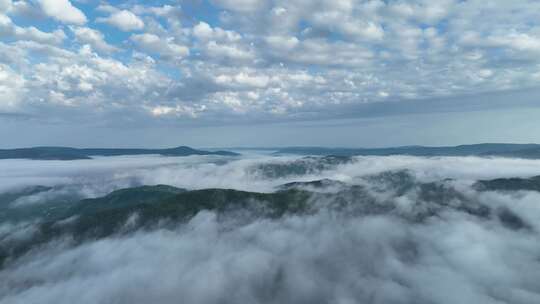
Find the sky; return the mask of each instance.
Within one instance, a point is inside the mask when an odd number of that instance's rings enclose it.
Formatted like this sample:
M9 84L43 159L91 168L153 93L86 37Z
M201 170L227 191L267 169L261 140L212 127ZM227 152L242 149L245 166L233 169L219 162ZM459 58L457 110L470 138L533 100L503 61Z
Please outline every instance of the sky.
M417 144L440 145L486 142L540 142L540 34L540 1L528 0L165 0L158 1L49 0L0 0L0 144L1 148L46 145L64 145L80 147L144 147L190 145L201 147L305 145L367 147Z

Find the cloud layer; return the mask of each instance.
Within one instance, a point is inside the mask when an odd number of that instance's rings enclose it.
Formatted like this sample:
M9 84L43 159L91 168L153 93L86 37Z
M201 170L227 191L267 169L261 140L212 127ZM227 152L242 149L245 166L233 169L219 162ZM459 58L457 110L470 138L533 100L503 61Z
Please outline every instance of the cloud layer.
M295 166L307 160L285 158L271 159L264 158L239 160L223 163L207 158L164 159L166 158L116 158L67 162L65 167L49 161L33 174L52 177L70 176L93 163L92 171L83 172L94 185L97 171L118 178L118 170L137 179L160 181L166 179L172 183L202 187L234 187L234 182L258 189L264 180L269 186L286 179L301 180L317 177L331 177L354 183L361 182L356 178L376 173L407 169L420 180L438 180L444 177L456 178L455 185L465 195L474 195L479 202L494 208L507 208L531 226L525 229L508 228L496 218L483 218L449 207L439 210L437 215L417 224L398 214L413 214L425 206L412 194L406 194L395 201L401 213L368 215L322 209L310 215L290 215L277 219L248 218L244 221L240 212L221 214L203 211L186 223L124 234L100 240L90 240L74 248L68 240L59 239L27 255L0 272L0 303L69 303L76 297L80 303L176 303L180 300L189 303L326 303L330 302L413 303L536 303L540 298L538 256L540 209L537 204L540 194L533 192L511 193L486 192L476 195L468 185L471 179L506 176L529 176L538 172L539 161L467 158L365 157L320 171L312 166L307 175L278 177L276 181L263 174L265 165ZM34 232L32 222L0 225L0 243L23 239ZM25 165L34 166L36 162L20 161L21 174ZM57 169L50 171L47 163L54 164ZM217 180L209 179L211 171Z
M108 123L126 120L141 123L203 123L320 118L344 115L352 108L382 102L401 102L447 98L448 107L452 107L456 98L466 95L536 87L540 76L539 62L540 46L539 26L534 12L539 8L536 1L495 1L486 6L481 0L393 1L368 0L342 1L231 1L212 1L208 4L186 3L181 6L157 2L152 6L144 2L129 2L112 5L104 2L97 6L66 1L5 1L2 8L0 37L1 72L13 76L0 78L1 111L5 113L30 115L44 121L56 122L68 120L91 121L97 117ZM480 98L480 103L489 108L490 100ZM24 26L33 20L42 20L34 26Z
M410 221L408 216L431 206L410 192L391 201L398 207L399 213L360 214L324 209L309 215L290 215L277 219L253 218L235 210L224 214L202 211L186 223L124 234L72 246L69 240L59 239L30 253L0 272L0 303L70 303L75 299L81 303L176 303L180 301L190 303L326 303L330 302L345 303L537 303L540 299L540 268L538 264L540 209L537 204L540 194L535 192L476 192L470 188L470 181L480 178L538 175L538 161L506 159L454 158L364 157L320 168L321 160L290 158L257 158L236 160L202 157L176 158L150 157L138 158L108 158L86 161L46 162L32 173L23 173L38 162L19 161L12 176L20 176L18 182L37 183L33 176L51 177L50 183L59 182L59 176L87 175L87 183L97 185L103 176L113 176L117 181L128 177L148 183L164 181L193 188L220 187L271 189L283 181L328 177L354 184L367 182L362 177L378 173L406 169L419 181L437 181L449 177L462 195L475 197L478 202L494 209L505 208L530 225L524 229L504 226L497 217L482 217L452 208L452 201L445 202L437 214L421 222ZM24 238L34 233L33 223L0 224L0 243ZM306 174L279 174L269 179L265 165L294 168L305 164ZM389 195L392 189L379 188L380 196ZM378 186L378 181L367 179L372 186Z
M346 218L322 214L302 218L292 217L274 221L263 220L239 227L227 227L211 213L200 213L186 226L173 231L162 230L89 243L73 249L55 248L46 248L19 265L2 273L1 292L6 292L6 282L12 284L12 291L1 303L68 303L76 298L81 303L144 303L157 301L161 303L229 303L248 301L252 303L324 303L328 302L415 303L535 303L539 298L539 290L535 283L540 277L534 252L538 250L538 238L525 233L508 231L491 223L482 223L459 214L448 214L423 226L413 226L392 217ZM33 288L23 288L26 282Z
M327 161L323 167L319 158L285 157L269 157L255 154L243 156L239 159L232 157L207 156L171 157L149 156L106 157L89 160L59 161L0 160L0 166L5 169L0 174L0 193L37 185L52 186L72 185L84 189L83 196L92 197L102 196L116 189L141 185L166 184L187 189L223 188L259 192L272 192L280 185L291 182L329 179L352 183L358 182L358 177L373 175L388 171L408 170L421 182L431 182L451 178L470 184L477 180L498 178L521 177L525 178L539 175L540 160L501 158L455 157L439 157L429 158L405 156L377 157L355 157L336 162ZM267 173L276 170L280 173ZM286 170L291 167L296 170Z

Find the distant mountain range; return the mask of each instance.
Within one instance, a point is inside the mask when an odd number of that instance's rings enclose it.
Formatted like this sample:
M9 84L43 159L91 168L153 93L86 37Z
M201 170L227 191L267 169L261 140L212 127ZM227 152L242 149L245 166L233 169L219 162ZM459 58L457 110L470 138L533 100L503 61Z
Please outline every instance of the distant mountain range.
M411 146L380 148L335 148L313 147L292 147L280 148L273 154L317 155L352 156L382 156L399 155L422 156L492 156L509 157L528 158L535 159L540 158L540 144L512 144L490 143L479 144L452 146L433 147L421 146Z
M540 159L540 144L516 144L494 143L436 147L424 146L410 146L379 148L334 148L318 147L248 148L235 148L230 150L246 150L253 149L269 151L275 151L272 155L283 155L288 154L322 156L338 156L342 157L355 156L385 156L398 155L421 156L455 156L510 157L534 159ZM174 148L160 149L129 149L95 148L45 147L19 148L15 149L0 149L0 159L24 159L47 160L66 160L89 159L95 156L149 155L153 154L169 156L210 155L233 156L239 155L238 153L222 150L217 151L199 150L184 146Z
M202 155L212 155L235 156L240 154L227 151L211 151L199 150L184 146L164 149L125 149L103 148L90 148L82 149L66 147L40 147L9 149L0 149L0 159L23 159L46 160L67 160L90 159L94 156L112 156L135 155L145 155L154 154L166 156L179 156Z

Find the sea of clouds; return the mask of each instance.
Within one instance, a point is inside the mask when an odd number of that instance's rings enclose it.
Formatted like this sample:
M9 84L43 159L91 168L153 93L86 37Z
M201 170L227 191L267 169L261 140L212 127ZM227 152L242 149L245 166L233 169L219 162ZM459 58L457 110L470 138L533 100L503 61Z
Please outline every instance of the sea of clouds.
M260 165L273 164L290 164L302 158L298 156L282 156L276 157L250 154L249 157L194 156L184 157L138 156L100 157L89 160L60 161L12 160L0 160L0 193L35 185L56 186L64 186L75 185L82 196L89 197L102 196L116 189L142 185L165 184L188 189L224 188L260 192L274 192L275 187L288 182L317 180L327 178L352 183L358 177L389 171L407 170L421 181L435 181L448 178L470 181L503 177L528 177L540 175L540 160L501 158L455 157L431 157L393 156L385 157L375 156L355 157L349 162L301 175L289 175L270 178L257 169Z
M408 170L417 180L427 182L452 178L457 189L489 206L508 208L529 225L524 229L510 229L495 218L482 218L450 208L421 222L412 222L396 214L361 215L325 209L306 215L290 215L277 219L254 218L248 221L230 219L239 213L217 216L214 212L203 211L184 224L118 235L73 246L67 240L59 239L27 254L0 270L0 303L18 304L47 303L332 303L487 303L540 303L540 193L527 191L477 193L470 187L475 180L505 177L528 177L540 175L540 160L464 157L357 157L351 161L299 176L289 175L270 178L258 170L261 164L288 164L297 162L301 157L252 156L239 158L199 157L174 158L153 156L105 157L92 160L54 161L1 160L0 193L32 185L64 186L84 197L101 196L115 189L145 184L167 184L188 189L225 188L272 193L282 183L329 178L353 184L365 182L360 177L388 171ZM32 232L33 223L0 223L0 242L8 236L24 237ZM401 204L414 204L414 196L407 195L395 201ZM48 200L34 197L23 205L44 203Z

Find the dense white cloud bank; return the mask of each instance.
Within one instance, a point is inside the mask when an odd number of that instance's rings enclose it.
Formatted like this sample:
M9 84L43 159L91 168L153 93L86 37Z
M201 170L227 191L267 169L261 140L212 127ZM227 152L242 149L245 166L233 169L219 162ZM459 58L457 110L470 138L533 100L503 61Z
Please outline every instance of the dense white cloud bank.
M65 249L60 246L48 248L28 258L26 262L1 273L0 292L7 292L7 282L14 284L13 289L0 303L69 303L76 299L80 303L145 303L149 302L228 303L238 302L263 303L351 303L367 301L374 303L536 303L539 299L538 281L540 273L534 252L538 250L538 236L507 230L493 223L483 223L462 215L449 213L424 225L415 226L391 217L345 218L322 214L305 217L292 217L274 221L263 220L239 227L231 227L219 222L213 213L200 213L186 226L174 231L161 230L94 242L72 249ZM23 281L34 287L23 289Z
M21 80L22 88L13 87L3 78L0 83L8 97L1 112L31 115L50 121L98 117L113 124L119 117L142 122L158 120L174 121L269 120L297 119L346 115L353 107L387 101L404 102L411 100L447 98L448 108L458 96L505 90L518 90L537 86L540 75L540 26L534 13L540 8L537 1L494 1L487 5L481 0L395 1L366 0L344 1L211 1L212 10L195 4L180 6L128 2L115 6L105 3L93 7L68 1L41 1L39 5L24 1L2 4L0 35L9 38L0 42L0 53L11 54L0 59ZM19 20L41 15L48 28L18 26ZM66 35L62 23L81 25L85 27L70 27L74 35ZM490 101L479 96L479 103L489 107Z
M0 180L14 179L14 183L23 184L80 182L86 177L85 183L100 187L131 178L149 183L167 182L190 188L220 187L270 191L277 183L327 177L354 183L356 177L393 170L407 169L420 180L431 181L452 177L464 195L473 195L480 202L492 208L508 208L530 225L527 229L510 229L494 218L482 218L448 207L423 222L411 222L395 214L361 215L323 209L311 215L290 215L277 219L243 219L241 211L218 215L206 211L199 213L186 224L89 241L74 247L64 240L58 240L31 253L0 271L0 303L115 303L238 303L364 303L515 303L532 304L540 301L540 267L538 263L540 217L539 194L535 192L503 193L492 192L476 193L468 187L472 179L538 175L540 162L531 160L465 158L366 157L313 174L272 179L252 170L256 164L285 164L298 159L261 157L232 160L209 157L169 158L157 157L118 157L69 162L3 161L2 165L14 170L4 172ZM14 238L24 238L33 233L33 223L0 224L0 244ZM414 213L421 205L412 194L395 200L403 214Z
M38 185L50 186L71 185L79 190L83 197L95 197L104 195L116 189L142 185L166 184L187 189L223 188L259 192L274 192L277 186L294 181L309 181L327 178L354 184L364 182L358 178L390 171L408 170L419 181L428 182L439 181L448 178L455 179L467 186L477 180L516 177L529 177L540 175L540 160L512 159L506 158L450 157L438 157L430 158L403 156L379 157L355 157L354 161L332 166L323 167L324 170L309 170L302 174L289 174L268 176L260 166L274 165L285 166L301 161L302 157L280 157L250 156L226 158L210 156L169 157L151 156L132 156L128 157L105 157L92 160L56 161L0 160L0 166L5 169L0 174L0 192ZM317 160L301 162L309 168L316 168Z

